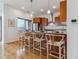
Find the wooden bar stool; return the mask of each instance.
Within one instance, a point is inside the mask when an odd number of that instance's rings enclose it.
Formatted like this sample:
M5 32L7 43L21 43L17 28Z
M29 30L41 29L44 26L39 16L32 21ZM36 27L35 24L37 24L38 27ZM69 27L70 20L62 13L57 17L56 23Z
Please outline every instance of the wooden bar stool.
M29 51L27 52L30 52L30 45L31 37L30 32L25 32L24 35L24 40L23 40L25 48L26 48L26 51L28 48Z
M40 52L40 58L42 53L41 51L43 50L40 50L45 48L43 48L41 42L42 44L42 41L46 40L44 39L43 38L44 34L42 33L36 33L34 38L33 41L33 53L34 51L35 50Z
M19 44L19 48L21 48L25 45L23 44L24 36L24 32L23 31L19 31L18 34L19 34L19 38L18 42Z
M46 34L47 44L47 59L49 59L49 55L59 59L63 59L64 58L65 59L65 46L64 35L60 35L50 34ZM58 51L55 50L58 49ZM59 47L57 48L54 47ZM48 37L49 37L49 38L48 39ZM53 46L53 47L52 48L52 46ZM53 50L54 50L54 51L53 52Z

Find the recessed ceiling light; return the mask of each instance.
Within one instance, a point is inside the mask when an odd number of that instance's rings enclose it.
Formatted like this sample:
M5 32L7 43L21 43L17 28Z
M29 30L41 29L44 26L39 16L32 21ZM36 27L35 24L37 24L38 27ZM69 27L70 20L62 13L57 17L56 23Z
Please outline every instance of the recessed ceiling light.
M29 15L32 17L33 17L33 14Z
M57 7L55 6L51 7L54 9Z
M34 14L34 11L32 11L32 14Z
M41 12L45 11L43 10L45 9L40 9Z
M24 7L20 8L24 10L25 8Z
M52 12L49 10L46 12L49 14Z

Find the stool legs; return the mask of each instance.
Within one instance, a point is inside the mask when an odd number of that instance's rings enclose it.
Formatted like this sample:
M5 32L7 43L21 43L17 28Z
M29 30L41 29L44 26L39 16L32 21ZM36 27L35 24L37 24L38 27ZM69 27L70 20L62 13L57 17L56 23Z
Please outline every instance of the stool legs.
M28 40L29 42L29 53L30 51L30 39Z
M49 58L48 52L49 54L48 49L49 51L48 46L48 42L47 45L47 59Z
M35 35L33 35L33 59L35 59L34 54L34 43Z
M66 58L65 53L65 44L64 47L64 59Z
M61 57L61 46L59 46L59 59L63 59Z

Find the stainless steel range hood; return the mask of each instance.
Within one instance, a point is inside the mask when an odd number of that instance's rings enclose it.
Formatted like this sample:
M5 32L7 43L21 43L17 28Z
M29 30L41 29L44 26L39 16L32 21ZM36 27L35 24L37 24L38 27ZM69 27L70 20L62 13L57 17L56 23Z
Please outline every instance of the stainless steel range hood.
M45 26L45 29L52 30L66 30L66 22L62 22L61 24L55 23L55 20L53 18L53 14L52 12L50 16L51 16L50 20L51 18L51 22L47 25L49 26Z

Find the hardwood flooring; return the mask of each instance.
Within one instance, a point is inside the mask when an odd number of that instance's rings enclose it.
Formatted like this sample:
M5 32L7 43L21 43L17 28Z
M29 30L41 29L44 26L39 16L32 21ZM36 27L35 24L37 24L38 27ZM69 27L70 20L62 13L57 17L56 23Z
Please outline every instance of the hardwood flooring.
M40 53L35 54L31 52L33 51L29 52L29 50L24 48L25 47L21 47L20 42L15 42L13 43L5 44L5 59L47 59L47 57L43 55L41 55L41 58L39 54ZM49 59L56 59L54 58L50 58L49 56Z

